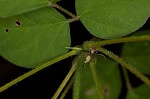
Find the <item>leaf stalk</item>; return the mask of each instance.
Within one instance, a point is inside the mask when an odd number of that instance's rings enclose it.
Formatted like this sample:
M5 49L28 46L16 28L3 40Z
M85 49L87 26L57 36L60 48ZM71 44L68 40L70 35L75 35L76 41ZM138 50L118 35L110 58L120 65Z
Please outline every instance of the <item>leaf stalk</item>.
M62 60L69 57L77 54L78 52L78 50L73 50L65 54L54 59L49 61L50 62L45 63L30 71L22 75L8 83L1 87L0 88L0 92L2 92L12 86L18 83L19 82L20 82L30 76L43 69L49 66Z
M77 65L77 63L73 64L70 70L63 81L62 82L61 84L53 96L52 99L57 99L59 95L69 80L71 76L72 76L76 69Z
M99 79L97 75L95 65L96 67L96 61L92 58L91 57L90 63L89 63L93 77L94 81L96 85L96 89L99 97L99 99L104 99L104 94L102 88L101 82L99 82Z
M76 17L76 15L67 10L55 3L53 3L49 2L49 4L50 6L58 9L71 17L74 18Z
M131 42L142 41L150 40L150 35L145 35L141 36L134 36L121 38L115 39L105 40L101 41L97 41L90 45L89 44L89 48L93 47L97 47L107 45L119 43Z

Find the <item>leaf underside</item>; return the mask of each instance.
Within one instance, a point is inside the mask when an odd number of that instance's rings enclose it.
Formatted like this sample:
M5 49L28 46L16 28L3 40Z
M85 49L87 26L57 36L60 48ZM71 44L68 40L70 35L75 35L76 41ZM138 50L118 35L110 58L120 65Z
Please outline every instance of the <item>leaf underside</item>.
M97 76L98 74L99 79L102 84L103 89L102 89L104 93L106 99L117 99L120 93L121 89L121 81L119 69L118 70L117 64L110 60L106 59L103 58L105 57L99 56L95 58L98 60L97 61L96 66ZM81 81L79 82L81 82L80 87L80 91L79 95L80 99L99 99L98 96L98 95L96 91L96 86L94 80L93 81L93 76L91 72L90 68L87 63L87 65L85 65L81 74L81 78L80 76ZM75 92L74 94L76 94Z
M126 98L127 99L149 99L150 97L150 93L149 95L150 89L150 87L144 84L143 84L135 88L133 88L133 89L128 91Z
M123 45L122 56L123 58L133 66L143 73L148 74L150 74L150 61L149 63L150 57L150 41L144 41L140 42L134 42L126 43ZM147 31L142 31L134 33L132 36L148 35L150 35L150 30L145 30Z
M150 0L109 0L76 0L76 5L77 15L81 17L80 18L81 21L87 29L88 30L95 36L99 37L100 38L107 39L118 38L126 35L140 28L147 20L150 15L150 9L149 4L150 6Z
M69 25L66 19L59 13L54 9L49 7L45 7L40 9L23 14L6 18L0 18L0 55L11 62L19 66L22 66L28 68L33 68L43 63L68 51L65 47L70 46L70 42Z

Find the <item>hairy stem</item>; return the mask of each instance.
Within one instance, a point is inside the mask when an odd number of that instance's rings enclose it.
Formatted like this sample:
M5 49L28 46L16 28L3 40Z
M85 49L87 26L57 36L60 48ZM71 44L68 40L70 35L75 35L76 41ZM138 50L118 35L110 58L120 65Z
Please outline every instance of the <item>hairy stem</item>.
M83 68L84 62L84 57L85 56L82 55L78 56L75 60L77 63L77 68L74 75L74 79L73 92L73 99L80 99L80 95L81 83L81 76Z
M48 62L43 64L44 65L41 65L34 69L22 75L8 83L1 87L0 88L0 92L1 92L16 84L26 78L30 76L43 69L51 65L64 59L77 54L78 52L78 50L73 50L67 53L52 60Z
M97 75L95 65L96 67L96 61L92 58L89 64L91 69L94 81L96 85L96 89L98 93L99 97L99 99L104 99L104 95L102 90L102 86L101 83L100 83Z
M69 90L73 84L74 80L74 76L70 81L68 85L66 87L60 97L60 99L64 99L64 98Z
M74 64L73 64L70 70L61 84L57 90L52 98L53 99L57 99L59 95L65 86L66 84L69 80L71 76L72 76L76 69L77 65L77 63L76 63Z
M49 5L60 10L61 11L73 18L78 17L76 15L67 10L55 3L53 3L49 2Z
M142 41L150 40L150 35L145 35L141 36L135 36L120 38L116 39L106 40L96 42L88 47L92 48L90 47L95 47L107 45L111 44L120 43L129 42Z
M105 49L100 47L101 48L98 48L96 49L109 57L119 63L124 67L127 69L139 78L145 83L150 86L150 82L149 78L145 76L139 71L135 68L129 64L121 58L120 58L116 55L109 51Z
M125 77L126 86L128 90L131 90L132 89L132 85L131 85L127 71L123 66L122 68L124 77Z
M79 19L79 16L76 16L76 17L68 19L69 24L70 23L76 21L80 20Z

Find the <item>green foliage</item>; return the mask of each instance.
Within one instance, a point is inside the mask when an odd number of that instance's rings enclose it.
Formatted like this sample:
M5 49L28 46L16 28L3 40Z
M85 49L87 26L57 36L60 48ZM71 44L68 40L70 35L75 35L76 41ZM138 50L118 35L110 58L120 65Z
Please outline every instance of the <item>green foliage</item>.
M133 88L133 89L128 91L126 99L149 99L150 97L150 93L149 95L150 90L150 86L149 88L148 86L144 84L139 86L135 88Z
M49 60L66 52L68 50L64 47L70 46L70 45L69 25L66 19L54 9L49 7L45 7L38 10L33 11L23 14L6 18L1 18L0 21L0 55L7 59L11 62L18 65L18 66L22 66L27 68L31 68L36 67L41 64ZM16 22L19 21L20 25ZM8 29L7 33L6 29Z
M52 3L55 3L61 0L48 0Z
M62 15L51 8L45 7L43 6L48 6L48 0L34 0L26 2L20 1L15 1L15 3L10 0L0 1L0 5L2 9L0 12L0 17L6 17L8 18L1 18L0 29L1 42L0 47L1 45L1 50L0 54L11 62L20 66L31 68L36 66L46 61L67 51L65 48L70 45L69 30L68 24L66 19L62 17ZM96 36L102 38L114 38L123 36L128 34L136 30L142 26L145 22L149 16L150 9L149 6L150 1L148 0L142 1L144 0L121 1L117 0L113 3L109 0L101 1L97 2L97 0L92 1L76 0L77 15L79 15L80 19L90 32ZM59 0L52 0L52 2L56 2ZM17 26L19 21L20 26ZM64 37L66 39L60 39ZM9 18L8 16L13 16ZM40 53L42 51L45 53ZM139 5L143 4L143 6ZM20 14L22 15L15 15ZM35 11L30 11L33 10Z
M58 88L58 93L56 93L57 97L71 76L75 72L74 78L73 95L73 99L99 99L100 95L97 94L98 84L96 83L102 84L102 90L98 92L103 92L105 99L116 99L119 97L121 90L121 80L119 68L117 66L118 64L109 59L105 59L104 57L95 55L97 50L104 54L108 56L119 63L126 66L123 66L129 70L147 84L150 85L150 80L145 76L141 73L150 74L150 65L149 61L150 57L150 42L148 41L127 43L123 45L122 56L127 62L120 58L116 55L111 52L106 50L102 48L102 45L95 46L100 43L108 45L106 44L120 43L119 39L114 39L112 38L117 38L122 37L131 33L139 29L147 20L150 16L150 0L83 0L75 0L77 16L68 11L56 4L59 0L29 0L25 1L21 0L0 0L0 55L12 63L22 67L29 68L36 68L31 71L23 75L2 87L0 87L0 92L4 91L11 86L26 78L43 69L61 60L76 54L77 56L76 60L77 64L72 71L67 74L69 78L66 77L65 82L62 83L63 87ZM96 39L92 40L81 45L81 48L69 47L71 42L70 38L70 34L69 23L80 20L90 33L99 38L98 39L98 43ZM129 89L126 99L149 99L149 94L150 88L143 84L137 88ZM91 71L88 61L91 62L90 57L91 56L96 56L96 69L95 75ZM150 31L143 31L145 32L135 33L136 36L145 35L149 36L149 38L143 36L146 40L150 40L150 35L149 35ZM62 14L58 12L55 8L69 15L72 19L66 19ZM127 42L131 41L132 37L130 38L124 38L121 42ZM66 47L74 49L72 52L65 54L68 50ZM140 41L139 38L134 38L133 42L134 41ZM98 75L98 81L95 80L94 76ZM113 39L113 40L107 40L103 41L99 39ZM139 71L131 67L132 65L138 69ZM94 60L92 65L95 65L95 61ZM129 81L127 76L125 80ZM91 46L95 45L94 47Z
M106 99L117 99L120 93L121 87L121 82L119 70L117 66L117 64L112 61L101 56L97 56L99 57L95 57L97 58L96 67L97 74L99 78L99 81L102 83L103 87L104 94ZM94 82L93 79L90 68L88 64L86 64L83 68L83 70L81 74L80 81L81 79L80 84L81 82L80 87L81 85L80 89L79 98L77 99L98 99L98 95L96 91L96 87ZM76 94L75 92L74 94Z
M150 0L109 0L76 0L76 5L77 15L81 17L80 18L81 21L90 32L95 36L100 37L98 38L108 39L121 37L130 33L138 29L145 23L147 19L150 15L150 9L149 4L150 6Z
M14 0L16 1L12 0L1 0L0 3L0 17L7 17L15 15L20 14L33 10L35 10L48 5L48 0L25 0L27 1L21 0Z
M144 41L142 42L136 42L128 43L124 44L122 54L123 58L126 60L135 67L143 73L148 74L150 74L150 61L149 63L150 55L150 41ZM143 31L135 33L134 32L134 36L147 35L149 35L150 33L150 32L148 29L147 31Z

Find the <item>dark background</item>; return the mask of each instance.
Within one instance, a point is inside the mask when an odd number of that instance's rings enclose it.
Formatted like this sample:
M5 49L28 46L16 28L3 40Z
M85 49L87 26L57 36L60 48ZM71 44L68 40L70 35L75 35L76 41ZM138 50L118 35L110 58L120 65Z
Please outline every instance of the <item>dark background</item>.
M70 68L72 61L72 59L75 57L71 57L53 65L37 73L32 76L13 86L8 89L0 94L0 99L10 99L8 98L15 99L51 99L51 98L58 87L68 72ZM31 69L28 69L16 66L15 65L10 63L1 57L0 58L0 86L4 85L4 84L29 71ZM71 42L72 42L71 46L79 45L83 43L85 41L89 40L93 37L84 27L79 20L70 24L71 32ZM66 9L75 14L75 6L74 1L76 0L63 0L57 4L61 5ZM121 51L122 44L118 44L116 45L106 46L108 49L119 55ZM133 75L134 74L129 73L130 79L132 83L133 87L135 87L142 83L138 78ZM122 75L123 88L119 99L124 99L126 94L126 89L123 77ZM150 29L150 18L147 22L140 30ZM71 99L72 92L71 94L71 91L73 90L70 90L66 97L66 99ZM68 16L64 14L67 18L69 18Z

